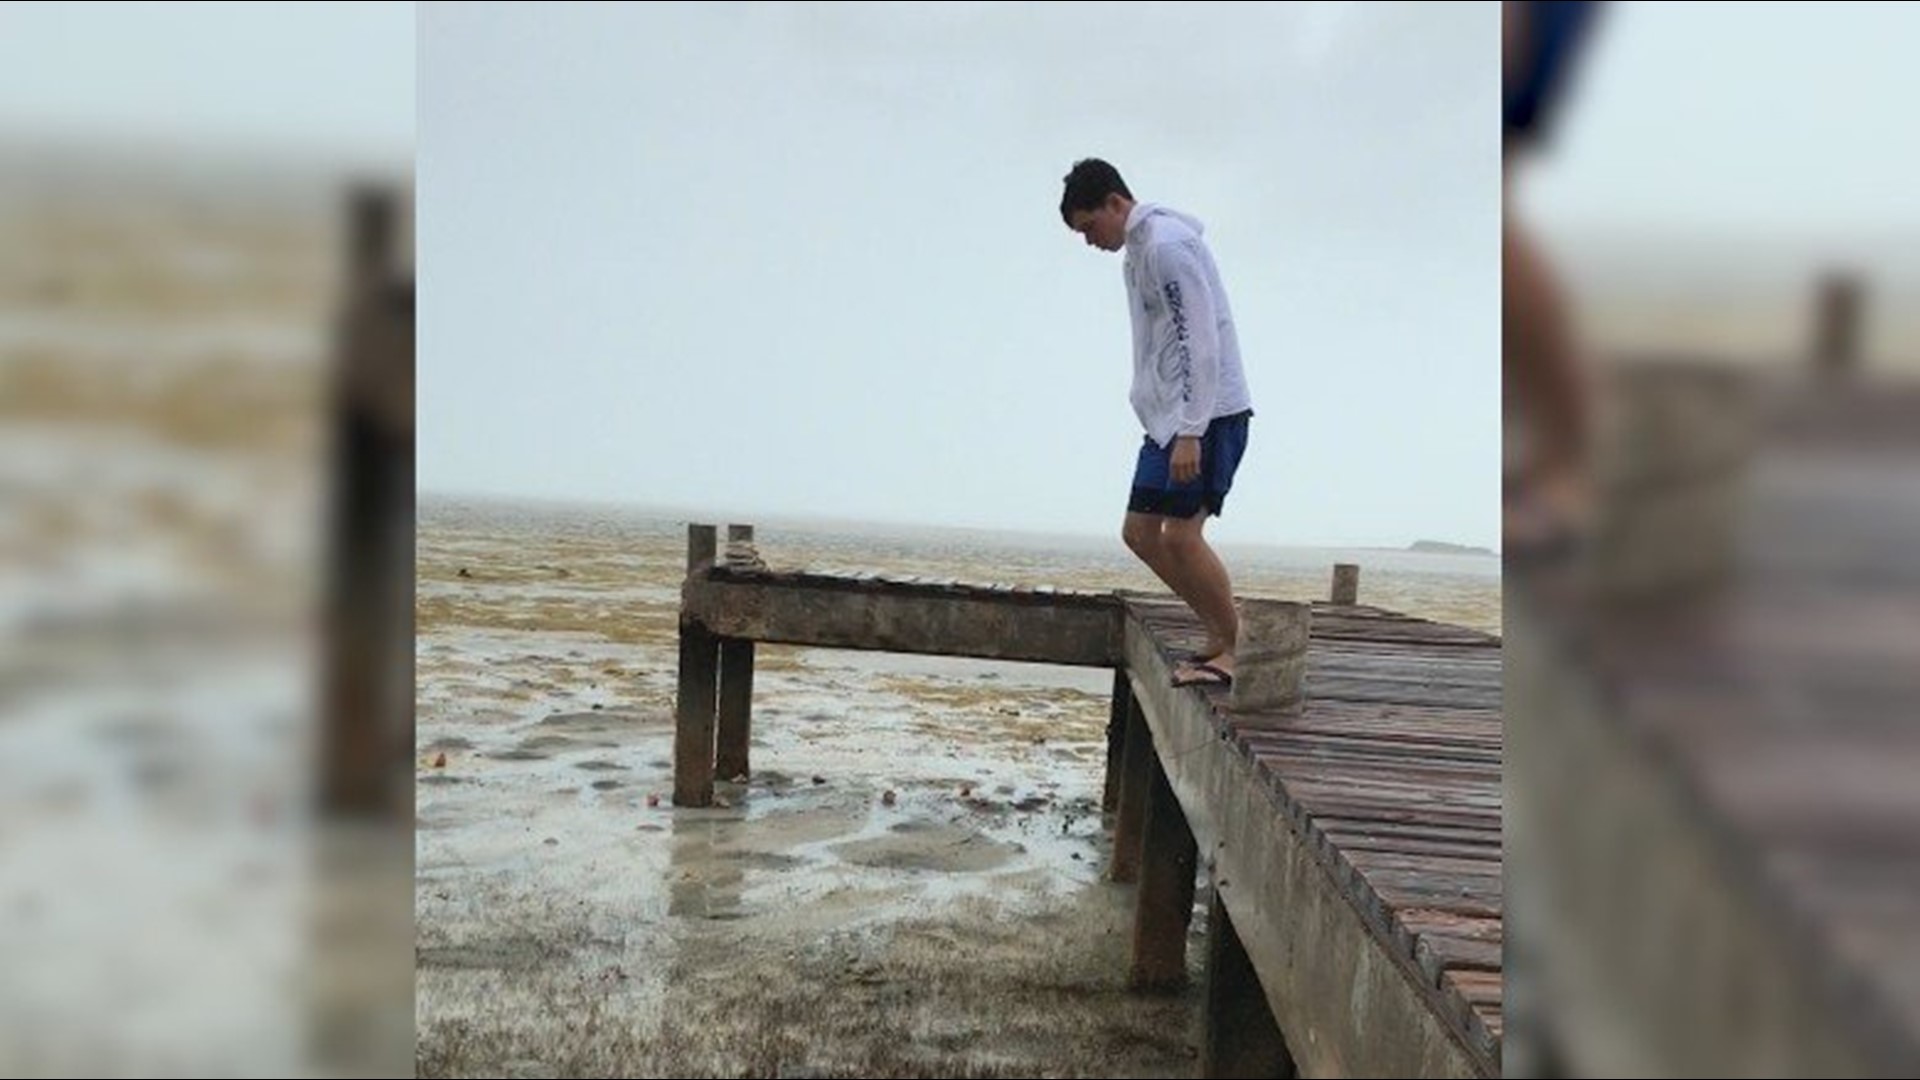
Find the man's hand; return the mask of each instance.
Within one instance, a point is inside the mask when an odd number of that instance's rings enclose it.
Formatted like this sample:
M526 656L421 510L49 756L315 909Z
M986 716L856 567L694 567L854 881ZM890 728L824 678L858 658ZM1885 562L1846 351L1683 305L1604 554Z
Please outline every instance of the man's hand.
M1170 458L1170 466L1172 478L1176 483L1183 484L1190 482L1199 475L1201 462L1200 441L1196 436L1179 436L1175 438Z

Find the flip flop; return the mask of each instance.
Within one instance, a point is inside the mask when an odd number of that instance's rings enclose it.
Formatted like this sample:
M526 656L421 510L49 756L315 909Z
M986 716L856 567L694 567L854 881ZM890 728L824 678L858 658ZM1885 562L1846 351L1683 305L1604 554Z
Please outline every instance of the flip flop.
M1233 674L1211 663L1199 663L1192 666L1189 671L1201 677L1192 677L1182 680L1180 672L1176 672L1171 681L1175 688L1194 687L1231 687L1233 680Z
M1504 509L1502 553L1505 565L1517 570L1533 570L1556 564L1565 564L1580 556L1588 538L1582 524L1566 514L1557 512L1530 489L1521 488L1508 493L1508 504Z

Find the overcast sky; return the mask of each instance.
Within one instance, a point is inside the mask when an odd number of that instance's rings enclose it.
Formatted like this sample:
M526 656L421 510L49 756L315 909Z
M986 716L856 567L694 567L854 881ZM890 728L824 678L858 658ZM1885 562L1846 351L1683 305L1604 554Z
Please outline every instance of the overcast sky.
M1250 451L1216 535L1231 542L1403 544L1427 537L1491 545L1498 539L1498 31L1494 4L1183 5L1176 7L980 5L540 5L423 5L419 31L420 485L422 490L595 498L692 509L737 521L778 514L1117 535L1140 430L1127 402L1131 352L1119 257L1085 248L1057 216L1061 175L1081 155L1113 160L1139 197L1169 203L1203 219L1235 308L1257 414Z
M1111 157L1142 194L1204 218L1236 308L1258 410L1253 445L1220 534L1247 542L1404 543L1419 536L1493 543L1497 504L1497 15L1493 4L1186 5L1159 15L1108 5L422 6L417 30L412 4L11 4L0 7L0 133L404 155L415 138L416 41L422 212L420 484L431 489L604 498L730 514L797 514L1111 534L1139 436L1126 401L1129 349L1117 258L1084 249L1056 218L1060 175L1082 154ZM1615 3L1548 157L1529 175L1523 198L1549 228L1594 237L1703 228L1762 238L1796 232L1878 238L1920 234L1920 149L1901 110L1920 93L1904 44L1920 32L1920 7L1853 3L1753 5L1734 23L1698 3Z
M383 163L410 158L414 131L414 5L410 3L57 3L0 4L0 135L113 147L132 143L332 157Z
M1586 234L1707 231L1742 235L1873 235L1920 224L1920 138L1915 138L1911 104L1920 99L1920 67L1912 64L1912 44L1920 35L1920 5L1849 2L1750 4L1732 19L1720 5L1634 1L1612 3L1584 57L1550 149L1527 179L1525 202L1543 220Z

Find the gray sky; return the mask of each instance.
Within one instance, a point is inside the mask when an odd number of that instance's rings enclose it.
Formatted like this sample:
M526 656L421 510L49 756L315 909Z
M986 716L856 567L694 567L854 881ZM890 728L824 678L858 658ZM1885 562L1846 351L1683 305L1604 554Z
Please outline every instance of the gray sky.
M1912 63L1912 43L1920 34L1920 5L1824 2L1748 4L1733 8L1705 4L1622 0L1613 4L1584 60L1551 149L1528 178L1525 203L1544 220L1586 233L1704 231L1759 236L1866 234L1920 227L1920 139L1915 138L1911 105L1920 98L1920 68Z
M0 4L0 132L103 146L132 142L347 157L383 162L410 156L414 131L414 5L410 3L63 3Z
M1498 494L1498 30L1495 4L1183 5L1175 9L981 4L568 7L423 4L419 32L420 486L423 491L529 494L679 507L737 520L796 515L1117 535L1140 431L1127 403L1131 353L1118 257L1085 248L1057 217L1061 175L1081 155L1112 159L1139 196L1181 207L1205 221L1237 316L1257 412L1251 448L1216 536L1231 542L1404 544L1421 537L1494 545Z

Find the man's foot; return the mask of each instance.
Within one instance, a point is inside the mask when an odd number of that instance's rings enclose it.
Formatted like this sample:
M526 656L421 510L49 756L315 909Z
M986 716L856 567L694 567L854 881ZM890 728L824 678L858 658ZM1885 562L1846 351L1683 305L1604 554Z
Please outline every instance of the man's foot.
M1176 670L1172 678L1172 685L1177 688L1194 686L1209 687L1230 687L1233 680L1233 657L1223 654L1208 661L1186 663Z
M1503 511L1503 554L1517 569L1564 561L1576 554L1586 539L1591 522L1591 498L1577 476L1565 473L1550 477L1509 482L1506 486Z
M1202 647L1185 655L1182 659L1182 663L1190 667L1215 661L1232 650L1232 646L1224 643L1209 633ZM1229 657L1229 668L1231 662Z

